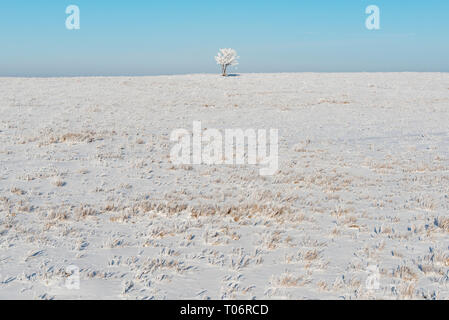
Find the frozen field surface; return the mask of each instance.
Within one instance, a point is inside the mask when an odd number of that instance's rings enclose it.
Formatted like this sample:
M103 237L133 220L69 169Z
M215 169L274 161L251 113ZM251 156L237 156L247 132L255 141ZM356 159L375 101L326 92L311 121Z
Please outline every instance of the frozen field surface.
M214 75L196 75L145 77L34 79L0 78L0 299L7 299L309 299L449 299L449 73L307 74L246 74L225 78ZM179 127L192 131L193 121L201 121L204 128L279 129L279 170L274 176L261 177L257 167L250 165L174 165L170 162L171 132ZM80 288L74 289L70 271L79 268Z

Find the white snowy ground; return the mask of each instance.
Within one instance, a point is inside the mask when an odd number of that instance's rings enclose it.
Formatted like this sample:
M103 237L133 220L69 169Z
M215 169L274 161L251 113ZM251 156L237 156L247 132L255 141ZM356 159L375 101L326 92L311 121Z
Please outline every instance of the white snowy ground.
M235 299L372 299L449 299L449 74L436 73L356 74L247 74L226 78L214 75L165 76L136 78L0 79L0 299ZM273 176L261 177L256 166L173 166L170 162L170 133L177 128L192 130L192 121L201 121L205 128L279 129L279 171ZM67 266L80 267L80 290L66 288ZM377 269L379 287L366 285L367 280L376 280Z

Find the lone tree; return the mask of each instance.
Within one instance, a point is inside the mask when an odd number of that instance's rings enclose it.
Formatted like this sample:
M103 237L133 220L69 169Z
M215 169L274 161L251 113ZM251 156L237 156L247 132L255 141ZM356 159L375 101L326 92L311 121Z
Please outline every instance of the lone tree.
M215 58L217 64L221 66L222 72L222 76L227 76L227 69L229 66L233 66L238 65L238 63L237 58L238 60L237 52L233 49L229 48L227 49L220 49L219 53L218 54Z

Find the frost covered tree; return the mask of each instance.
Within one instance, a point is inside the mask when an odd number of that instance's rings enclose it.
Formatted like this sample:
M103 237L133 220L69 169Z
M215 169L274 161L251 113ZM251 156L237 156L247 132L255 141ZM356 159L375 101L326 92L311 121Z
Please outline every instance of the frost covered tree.
M233 66L238 65L238 61L236 60L240 57L237 56L237 52L233 49L229 48L221 49L220 50L218 54L215 58L217 64L221 66L222 72L222 76L227 76L227 69L229 66Z

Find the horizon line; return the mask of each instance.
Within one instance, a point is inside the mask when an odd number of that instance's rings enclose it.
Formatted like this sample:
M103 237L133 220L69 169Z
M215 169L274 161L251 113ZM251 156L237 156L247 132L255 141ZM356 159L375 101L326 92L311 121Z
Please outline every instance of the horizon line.
M204 72L199 73L172 73L150 74L146 75L132 74L99 75L36 75L31 76L15 75L0 75L0 79L59 79L82 78L119 78L130 77L134 78L157 77L182 76L209 75L216 75L225 78L220 73ZM286 74L377 74L381 73L388 74L398 73L439 74L449 73L449 71L282 71L280 72L254 72L230 73L228 77L231 77L237 75L263 75Z

